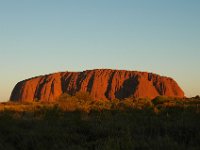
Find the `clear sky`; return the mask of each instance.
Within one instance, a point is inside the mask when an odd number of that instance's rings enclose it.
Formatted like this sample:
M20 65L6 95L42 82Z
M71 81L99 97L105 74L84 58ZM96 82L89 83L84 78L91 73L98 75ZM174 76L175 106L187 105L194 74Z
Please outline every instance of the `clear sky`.
M200 0L0 0L0 101L5 101L9 99L13 87L18 81L38 75L61 71L79 71L100 68L122 69L144 71L152 72L163 75L173 77L183 89L187 96L194 96L200 94Z

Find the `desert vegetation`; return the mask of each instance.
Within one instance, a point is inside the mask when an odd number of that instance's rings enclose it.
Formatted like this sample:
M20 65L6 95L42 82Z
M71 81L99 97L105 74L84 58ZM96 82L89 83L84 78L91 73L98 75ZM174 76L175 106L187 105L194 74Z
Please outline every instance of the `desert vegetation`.
M147 99L141 99L132 97L122 100L115 99L110 101L100 100L96 101L92 99L88 93L81 93L79 92L73 96L66 94L61 95L56 102L52 103L33 102L29 103L14 103L9 102L0 104L0 149L13 150L17 149L22 150L33 150L35 149L40 150L71 149L110 150L127 150L134 149L138 150L143 149L164 149L174 149L172 150L180 149L185 150L187 149L196 150L200 149L200 111L199 107L200 101L199 95L193 98L187 98L181 99L165 97L157 97L153 100Z

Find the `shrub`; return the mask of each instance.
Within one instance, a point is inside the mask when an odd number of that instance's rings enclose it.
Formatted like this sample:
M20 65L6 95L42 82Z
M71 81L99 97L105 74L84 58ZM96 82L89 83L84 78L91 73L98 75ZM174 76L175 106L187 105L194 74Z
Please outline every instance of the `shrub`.
M77 92L75 95L76 98L80 100L86 101L90 101L93 100L93 99L88 92Z
M165 96L158 96L152 100L152 102L154 105L163 104L166 102L170 102L169 101L170 98Z
M58 101L66 101L68 99L72 97L72 96L67 93L63 93L60 97L59 95Z
M198 95L197 94L194 98L198 100L200 100L200 96Z

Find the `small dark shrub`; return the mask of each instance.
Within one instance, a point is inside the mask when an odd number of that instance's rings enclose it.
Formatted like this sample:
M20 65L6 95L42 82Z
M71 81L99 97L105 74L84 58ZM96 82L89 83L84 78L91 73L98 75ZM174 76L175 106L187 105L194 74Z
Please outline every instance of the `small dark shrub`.
M158 96L152 100L152 102L154 105L163 104L166 102L170 102L169 101L170 98L165 96Z
M194 97L195 99L200 100L200 96L198 95Z

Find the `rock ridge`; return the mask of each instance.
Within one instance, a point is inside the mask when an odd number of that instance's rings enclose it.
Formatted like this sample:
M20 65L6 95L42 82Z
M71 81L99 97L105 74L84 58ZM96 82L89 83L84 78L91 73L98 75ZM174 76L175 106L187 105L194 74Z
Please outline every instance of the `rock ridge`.
M105 69L96 69L94 70L88 70L81 72L60 72L42 76L38 76L18 82L14 88L11 94L10 100L12 101L29 102L37 100L42 101L55 101L61 94L66 93L73 95L77 92L87 92L96 100L103 100L122 99L127 98L131 96L138 98L150 98L152 99L160 95L172 97L176 97L181 98L185 96L183 91L176 82L176 81L171 78L158 75L153 73L134 71L119 70Z

